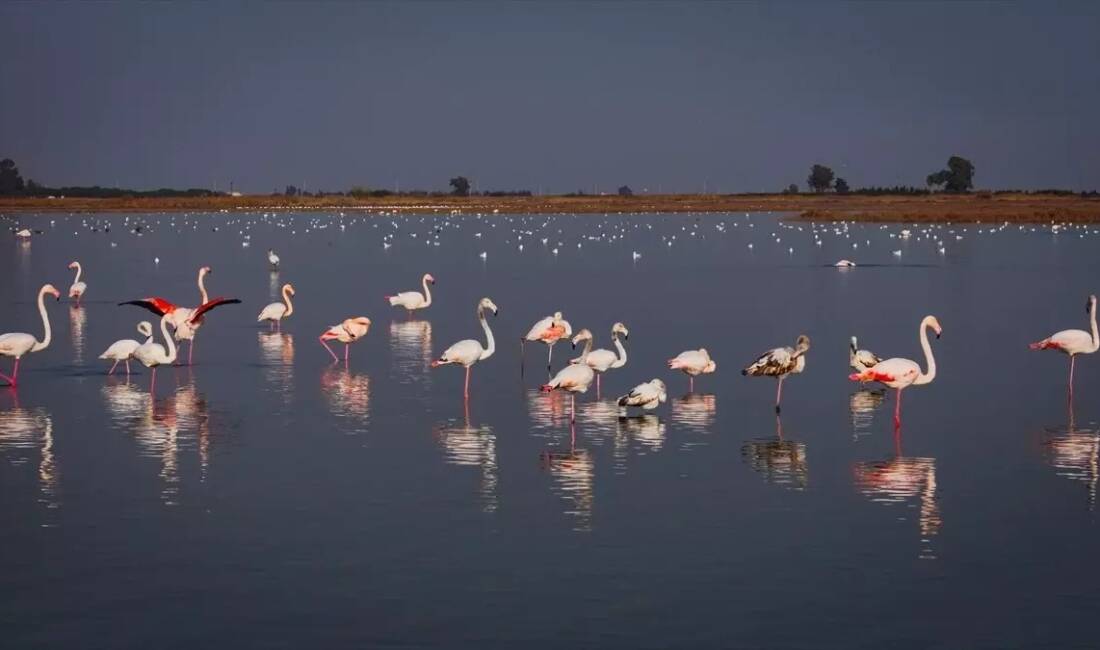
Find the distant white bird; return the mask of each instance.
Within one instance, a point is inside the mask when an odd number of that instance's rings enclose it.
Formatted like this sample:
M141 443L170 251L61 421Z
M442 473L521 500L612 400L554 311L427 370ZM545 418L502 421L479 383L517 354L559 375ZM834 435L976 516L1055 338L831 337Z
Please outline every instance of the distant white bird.
M1090 295L1086 307L1090 317L1091 333L1077 329L1071 329L1060 331L1047 338L1030 345L1031 349L1036 350L1050 349L1062 352L1070 357L1071 361L1068 382L1070 395L1072 398L1074 369L1076 354L1091 354L1100 349L1100 337L1098 333L1096 312L1097 300L1096 295Z
M805 369L806 359L805 354L810 348L810 338L805 335L800 335L794 347L779 347L767 351L742 370L742 375L751 376L772 376L778 378L778 383L775 407L777 414L781 409L781 395L783 381L787 375L800 373Z
M69 290L68 297L76 300L78 307L85 292L87 287L86 283L81 281L82 271L82 267L78 261L73 261L68 266L69 269L75 269L76 273L74 281Z
M856 336L852 336L850 340L849 359L850 363L850 367L858 372L862 372L881 362L880 358L869 350L863 349L858 349L858 344Z
M472 365L493 355L495 351L495 341L485 316L485 311L489 310L496 316L499 310L490 298L486 297L479 301L477 308L477 316L486 336L486 346L482 347L479 341L472 339L462 340L446 349L440 357L431 363L432 368L450 364L458 364L463 366L466 370L464 389L464 398L468 399L469 393L470 370Z
M16 232L15 236L23 239L27 239L32 236L32 232L28 229L24 228Z
M842 259L835 263L834 266L840 268L848 268L855 267L856 263L850 260Z
M134 352L142 345L152 342L152 324L147 321L142 321L137 325L137 329L145 338L144 343L131 339L121 339L111 344L98 358L104 360L113 360L114 362L107 374L111 376L120 362L125 362L127 376L130 374L129 360L133 357Z
M667 390L663 381L656 378L648 382L637 385L627 394L618 398L617 403L624 413L627 407L639 407L646 410L650 410L667 401Z
M385 296L391 306L397 306L404 307L410 317L414 311L427 308L431 305L432 297L430 292L429 285L434 285L435 281L431 274L424 274L422 278L422 283L423 293L412 291L401 292L395 295L391 295Z
M270 265L271 269L276 271L279 269L280 261L280 257L275 253L273 249L269 249L267 253L268 260Z
M717 365L710 357L705 347L698 350L690 350L683 352L676 357L668 360L668 368L676 370L680 370L689 376L689 392L693 392L693 385L694 377L703 374L709 374L716 371Z
M293 312L293 306L290 297L295 295L295 290L291 284L283 284L282 291L283 302L277 302L271 303L264 307L257 317L257 322L261 322L265 320L269 320L269 328L273 328L277 330L281 330L281 320L290 317Z
M33 335L26 333L8 333L0 335L0 355L14 357L14 365L12 375L8 376L0 372L0 378L8 382L9 386L16 388L17 384L19 367L22 356L30 352L35 352L47 349L52 339L52 333L44 302L45 295L50 294L59 300L60 292L50 284L45 284L40 289L37 300L38 308L42 320L44 332L44 338L39 342Z

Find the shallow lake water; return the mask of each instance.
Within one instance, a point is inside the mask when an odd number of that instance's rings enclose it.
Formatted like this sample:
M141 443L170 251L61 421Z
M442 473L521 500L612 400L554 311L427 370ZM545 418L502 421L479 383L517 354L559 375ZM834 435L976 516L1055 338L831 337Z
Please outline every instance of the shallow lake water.
M1087 328L1086 298L1100 288L1096 226L810 224L769 215L402 215L283 213L7 216L0 226L25 225L43 232L0 244L0 331L42 332L34 298L45 281L67 292L74 258L83 263L88 290L84 307L46 301L55 336L49 348L24 358L18 390L0 389L0 625L5 647L547 647L1094 647L1098 591L1096 490L1100 444L1100 358L1079 359L1074 404L1067 404L1067 358L1026 346L1062 328ZM198 334L193 367L161 368L152 400L147 369L109 378L99 353L153 315L119 301L157 295L187 306L199 303L195 274L209 264L209 292L243 300L211 312ZM518 339L536 320L556 310L607 348L615 320L629 326L628 363L577 400L576 440L571 440L568 395L544 394L546 347L529 343L522 375ZM894 435L893 396L862 389L848 380L848 337L881 355L922 360L916 326L926 313L938 316L945 332L932 343L940 372L933 383L905 392L902 431ZM482 335L473 308L484 295L495 300L497 353L473 368L469 404L463 402L461 368L427 366L451 342ZM792 344L803 332L812 338L806 371L785 382L782 419L773 412L774 379L742 377L739 369L769 347ZM334 364L317 337L329 325L360 314L374 321L367 338L352 345L349 366ZM619 418L613 398L656 376L668 383L670 401L646 417ZM705 346L719 365L688 393L688 377L665 368L666 358ZM410 320L382 296L416 288L425 272L434 274L433 305ZM254 318L287 281L297 289L294 313L274 335ZM576 353L561 343L554 350L555 371ZM283 258L278 274L267 268L268 247ZM861 264L846 271L830 266L842 257Z

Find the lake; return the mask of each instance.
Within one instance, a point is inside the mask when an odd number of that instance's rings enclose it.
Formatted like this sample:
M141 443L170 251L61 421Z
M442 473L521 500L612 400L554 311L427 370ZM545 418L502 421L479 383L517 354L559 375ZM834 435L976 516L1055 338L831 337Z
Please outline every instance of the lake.
M667 648L1095 647L1094 615L1100 602L1096 497L1100 443L1100 358L1078 359L1075 403L1067 404L1065 356L1026 347L1062 328L1088 328L1085 301L1100 285L1097 226L813 224L769 214L647 215L486 215L267 213L6 216L0 224L40 229L28 242L9 236L0 244L0 331L42 332L34 297L45 281L67 293L72 259L82 262L88 289L83 307L46 301L55 336L49 348L24 358L18 390L0 389L1 630L8 648L133 647ZM199 303L195 274L207 264L210 294L243 300L211 311L198 334L193 367L161 367L152 400L147 369L110 377L99 353L153 314L117 302L157 295L190 307ZM544 393L546 347L528 343L522 375L518 340L536 320L557 310L609 349L612 323L629 326L628 363L577 400L576 440L571 442L568 395ZM893 396L848 381L848 337L880 355L922 359L916 327L925 314L936 314L945 331L932 345L940 372L934 382L905 392L902 430L893 433ZM484 295L496 302L496 354L473 367L470 402L463 402L461 367L427 367L451 342L482 337L474 306ZM800 333L812 338L805 372L784 382L782 419L773 410L775 380L740 376L740 369L769 347L792 345ZM351 347L349 365L335 364L317 340L326 327L354 315L372 318L370 333ZM668 384L669 401L645 417L619 418L613 398L656 376ZM419 287L424 272L436 277L431 307L410 319L382 296ZM254 319L287 281L295 286L294 312L276 335ZM719 369L694 381L665 367L668 357L706 346ZM554 347L555 371L576 354L564 343ZM278 273L268 270L268 247L283 258ZM840 257L857 261L856 269L832 268Z

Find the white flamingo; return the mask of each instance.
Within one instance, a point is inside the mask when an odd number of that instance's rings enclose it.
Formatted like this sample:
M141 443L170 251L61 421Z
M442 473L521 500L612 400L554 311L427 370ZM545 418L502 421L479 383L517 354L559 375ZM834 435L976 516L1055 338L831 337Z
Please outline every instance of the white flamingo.
M882 361L879 357L870 351L865 349L858 349L858 342L856 337L852 336L850 340L849 357L850 368L859 372L861 372L870 368Z
M268 249L267 255L271 270L276 271L279 269L280 260L279 256L275 253L273 249Z
M778 414L781 410L781 395L783 382L787 375L800 373L805 369L806 359L805 354L810 348L810 338L805 335L800 335L794 347L780 347L769 350L764 353L754 362L742 370L742 375L755 376L773 376L778 378L778 382L775 409Z
M283 301L271 303L264 307L259 314L257 318L257 322L261 322L265 320L269 321L269 327L281 331L281 320L290 317L293 313L293 306L290 297L295 295L295 291L292 285L288 283L283 285L282 290Z
M499 308L487 297L480 300L477 307L477 317L485 333L487 343L484 348L478 340L468 339L460 341L446 349L439 358L430 363L432 368L450 364L458 364L463 366L466 370L464 390L464 397L468 399L469 395L470 368L479 361L487 359L495 353L495 343L494 338L485 316L485 311L490 310L496 317Z
M175 362L177 355L177 349L173 339L168 330L168 325L171 319L171 314L164 314L161 318L161 331L168 349L162 345L151 340L140 346L133 352L133 357L147 367L152 369L150 388L150 394L154 394L156 370L159 365L169 365Z
M114 362L107 374L111 376L120 362L125 362L127 376L130 372L129 361L135 352L143 343L132 339L121 339L111 344L98 358L102 360L113 360ZM141 321L137 326L137 331L146 338L145 343L152 343L152 324L147 321Z
M0 373L0 379L7 381L9 386L15 388L17 384L19 367L22 356L30 352L35 352L47 349L52 339L51 328L44 302L45 294L51 294L59 301L60 293L52 284L45 284L40 289L37 300L38 308L43 323L44 335L42 340L38 341L33 335L26 333L8 333L0 335L0 355L14 357L14 365L11 377Z
M694 377L703 374L709 374L716 371L717 363L710 358L709 354L704 347L697 350L688 350L667 361L669 369L680 370L689 376L689 392L693 392Z
M620 333L627 340L629 336L629 331L623 323L617 322L612 326L611 334L617 352L603 348L590 351L593 339L589 338L586 344L586 354L570 361L571 365L580 363L582 358L586 358L585 362L596 372L597 398L600 394L602 374L610 369L623 367L627 362L627 353L619 338Z
M911 385L924 385L932 382L936 375L936 365L927 335L927 329L935 330L938 339L943 331L936 317L929 315L923 318L919 327L919 338L925 357L927 372L922 372L918 362L903 358L893 358L887 359L862 372L849 375L849 380L862 382L874 381L897 390L895 410L895 426L900 427L901 394L903 389Z
M548 345L548 372L551 368L553 345L562 338L572 337L573 333L571 326L564 318L562 312L559 311L536 322L525 336L521 338L521 365L525 349L525 343L529 341L540 341Z
M367 334L371 325L371 320L366 317L355 317L346 319L340 324L329 327L319 338L320 343L329 351L335 361L340 361L326 341L335 340L345 344L345 351L344 360L346 365L348 360L350 343L357 341Z
M571 401L570 422L575 422L575 394L580 393L585 393L595 378L595 371L586 364L587 349L581 357L581 362L573 365L568 365L557 373L549 382L541 387L542 392L549 392L560 389L569 392ZM591 332L583 328L572 340L574 348L579 341L591 339Z
M1068 385L1070 397L1072 398L1074 369L1076 355L1093 353L1100 349L1100 338L1098 334L1096 313L1097 301L1096 295L1090 295L1085 308L1090 315L1091 332L1077 329L1071 329L1060 331L1041 341L1031 344L1030 349L1039 350L1049 349L1059 351L1069 356L1071 361L1070 365Z
M412 291L401 292L394 295L389 295L385 296L391 306L399 306L405 308L410 318L414 311L427 308L431 305L432 301L429 285L434 285L435 281L434 277L430 274L425 273L422 278L422 283L423 293Z
M77 301L78 307L85 292L86 292L87 286L85 282L81 281L82 271L81 264L77 261L73 261L68 266L69 269L76 269L76 274L73 283L69 290L68 297Z
M617 404L625 412L627 407L639 407L645 410L650 410L667 401L667 388L662 380L656 378L636 386L627 394L617 399Z

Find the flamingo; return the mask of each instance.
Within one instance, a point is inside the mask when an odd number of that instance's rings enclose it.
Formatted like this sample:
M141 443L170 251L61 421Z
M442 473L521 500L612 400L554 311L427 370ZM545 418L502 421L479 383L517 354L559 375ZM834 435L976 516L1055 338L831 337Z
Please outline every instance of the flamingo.
M1067 354L1071 359L1068 382L1070 398L1072 400L1073 388L1073 378L1076 354L1092 354L1100 348L1100 338L1098 334L1096 314L1097 299L1096 295L1090 295L1085 308L1090 315L1091 333L1083 330L1073 329L1060 331L1045 339L1030 345L1031 349L1036 350L1053 349Z
M680 370L689 376L689 392L693 392L694 377L703 374L709 374L716 371L717 365L710 357L705 347L698 350L690 350L683 352L676 357L668 360L668 368Z
M189 340L188 365L192 363L194 339L198 329L203 324L205 313L217 307L227 304L240 304L240 299L219 297L210 300L204 282L205 276L213 272L209 266L204 266L199 269L197 283L200 293L201 304L195 308L180 307L160 297L151 297L118 303L121 305L134 305L144 308L158 316L169 315L169 323L174 327L174 337L176 341Z
M597 394L598 398L601 390L601 375L609 369L623 367L627 361L627 353L618 337L621 333L624 339L628 339L629 331L623 323L617 321L613 326L611 332L613 341L618 353L607 349L590 350L592 343L592 338L588 339L585 355L569 362L573 364L581 363L581 358L586 358L585 362L596 372Z
M851 369L861 372L870 368L882 361L879 357L870 351L865 349L858 349L858 344L856 336L852 336L850 340L849 361Z
M330 326L319 338L320 343L326 348L333 357L334 361L340 360L325 341L329 340L336 340L345 344L345 352L344 359L346 364L348 360L350 343L357 341L368 333L371 323L370 319L366 317L355 317L344 320L341 324Z
M911 385L924 385L932 382L936 375L936 366L927 334L929 328L935 331L938 339L942 333L942 327L935 316L929 315L923 318L919 327L919 338L925 357L927 371L922 373L918 362L903 358L893 358L887 359L862 372L849 375L851 381L875 381L897 390L895 410L895 427L900 427L901 394L903 389Z
M161 318L161 331L167 345L167 349L162 345L151 340L140 346L134 351L133 356L145 366L152 369L152 373L150 385L150 395L155 392L155 380L157 365L169 365L175 362L177 355L177 348L168 331L168 324L172 317L170 313L165 313Z
M273 249L269 249L267 253L267 257L272 271L277 271L279 268L280 260L279 256L275 253Z
M663 380L656 378L636 386L627 394L617 399L617 403L625 414L627 407L631 406L640 407L645 410L650 410L667 401L667 391Z
M549 347L548 357L548 372L551 368L552 350L554 345L560 338L572 336L572 329L568 321L564 320L562 312L558 311L552 315L546 317L535 323L526 335L521 338L521 365L526 341L541 341Z
M87 288L86 282L81 281L82 271L81 264L77 261L73 261L68 266L69 269L75 269L76 273L74 281L69 290L68 297L76 300L78 306L80 305L81 299Z
M570 419L571 425L575 420L575 394L586 392L595 377L595 372L587 363L587 356L589 347L585 347L585 352L580 358L580 363L569 365L561 370L546 384L541 387L542 392L550 392L557 389L568 391L570 395L571 405ZM573 338L572 343L575 349L578 341L585 340L591 341L591 331L583 329Z
M278 302L270 303L262 309L257 318L257 323L266 320L270 321L269 327L281 331L281 320L292 315L293 311L293 306L289 296L295 295L295 291L292 285L288 283L283 285L282 290L283 302Z
M495 340L485 317L485 310L491 310L495 318L498 313L498 309L491 299L485 297L480 300L477 307L477 316L485 333L488 345L484 348L478 340L468 339L460 341L446 349L441 356L430 364L432 368L450 364L461 364L466 370L464 393L464 398L469 399L469 384L471 367L479 361L487 359L495 353Z
M129 360L133 357L134 352L143 344L135 339L121 339L111 344L98 358L105 360L115 360L107 374L112 375L120 361L125 363L127 375L129 376L130 372ZM152 326L150 322L146 321L141 321L137 326L137 331L147 338L144 343L148 344L152 342Z
M37 300L38 308L42 320L44 332L43 340L38 342L33 335L26 333L8 333L0 335L0 355L14 357L14 365L11 377L0 373L0 378L6 381L11 388L17 387L18 372L22 356L30 352L36 352L46 349L51 342L52 334L50 325L44 302L45 294L52 294L56 300L60 300L60 293L52 284L45 284L40 289Z
M782 410L780 405L783 380L789 375L801 373L805 369L806 359L805 354L810 348L810 338L805 335L799 335L795 347L780 347L769 350L764 353L754 362L742 370L742 375L755 376L773 376L778 377L778 383L775 408L777 414Z
M412 291L401 292L394 295L389 295L385 296L391 306L400 306L405 308L410 318L414 310L424 309L430 306L432 301L429 285L435 283L434 277L430 274L425 273L422 280L423 293Z

